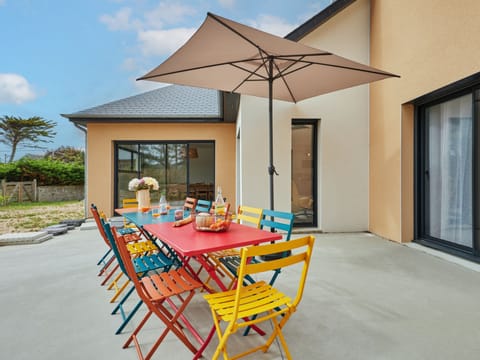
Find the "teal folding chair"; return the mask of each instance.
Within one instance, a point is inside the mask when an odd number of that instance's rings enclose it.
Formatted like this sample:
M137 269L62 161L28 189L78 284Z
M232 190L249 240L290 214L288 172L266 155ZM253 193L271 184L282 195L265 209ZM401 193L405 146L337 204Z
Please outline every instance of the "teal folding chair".
M212 206L212 202L207 200L199 199L198 198L197 203L195 209L196 212L205 212L209 213Z

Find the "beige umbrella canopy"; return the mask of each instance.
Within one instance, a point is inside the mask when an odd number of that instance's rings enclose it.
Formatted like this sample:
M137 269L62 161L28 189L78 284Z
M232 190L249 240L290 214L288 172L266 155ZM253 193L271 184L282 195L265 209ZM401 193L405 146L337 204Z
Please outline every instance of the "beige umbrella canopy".
M270 160L268 171L270 178L270 207L274 210L273 193L273 176L276 172L273 163L273 138L272 99L296 102L312 97L342 89L391 77L396 75L311 47L276 36L213 14L208 13L204 22L192 37L178 50L160 65L139 79L215 89L243 94L269 98L269 141Z

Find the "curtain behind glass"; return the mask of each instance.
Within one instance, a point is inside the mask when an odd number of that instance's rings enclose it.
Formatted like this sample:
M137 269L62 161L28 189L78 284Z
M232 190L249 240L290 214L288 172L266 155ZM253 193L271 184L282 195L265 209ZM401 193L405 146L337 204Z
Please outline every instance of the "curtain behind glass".
M429 196L429 235L433 237L469 247L472 247L472 151L472 98L470 94L430 107L426 109L426 118L428 126Z

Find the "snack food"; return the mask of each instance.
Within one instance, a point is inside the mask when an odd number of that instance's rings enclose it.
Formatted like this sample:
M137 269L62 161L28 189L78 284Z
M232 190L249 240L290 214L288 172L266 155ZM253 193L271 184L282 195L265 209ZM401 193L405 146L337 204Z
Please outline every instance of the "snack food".
M224 215L220 216L206 213L193 214L194 220L192 223L195 230L199 231L216 232L227 231L230 225L231 221L230 216L226 216Z
M184 219L176 221L173 224L174 227L177 227L185 225L193 221L191 216L188 216L184 218Z

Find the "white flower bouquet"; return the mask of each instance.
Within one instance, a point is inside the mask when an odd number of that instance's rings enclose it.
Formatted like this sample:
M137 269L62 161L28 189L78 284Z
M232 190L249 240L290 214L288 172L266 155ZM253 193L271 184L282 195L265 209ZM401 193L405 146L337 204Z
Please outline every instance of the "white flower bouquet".
M128 188L130 191L147 190L158 190L159 186L158 182L155 178L149 177L144 177L140 179L136 178L135 178L129 181Z

